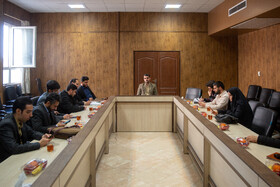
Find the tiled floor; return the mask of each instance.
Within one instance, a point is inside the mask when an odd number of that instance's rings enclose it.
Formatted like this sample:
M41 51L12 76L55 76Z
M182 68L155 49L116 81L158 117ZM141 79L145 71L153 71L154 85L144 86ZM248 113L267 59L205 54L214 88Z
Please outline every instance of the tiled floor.
M127 186L131 187L138 186L152 187L159 186L202 186L202 180L199 175L189 156L182 153L182 145L180 142L176 133L160 132L119 132L111 134L109 146L110 150L108 154L103 155L97 171L97 176L96 181L98 187L109 187L120 186L124 187Z

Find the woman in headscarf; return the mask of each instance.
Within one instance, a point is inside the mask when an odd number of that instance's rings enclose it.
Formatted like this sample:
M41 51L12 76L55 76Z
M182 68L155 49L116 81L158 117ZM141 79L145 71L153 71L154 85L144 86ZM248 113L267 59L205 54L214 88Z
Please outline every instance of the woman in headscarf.
M235 117L238 118L238 122L244 126L248 128L250 128L252 123L253 118L253 114L252 110L245 97L239 88L235 87L233 87L228 90L228 91L230 102L227 110L225 111L220 111L219 109L218 113L225 113Z

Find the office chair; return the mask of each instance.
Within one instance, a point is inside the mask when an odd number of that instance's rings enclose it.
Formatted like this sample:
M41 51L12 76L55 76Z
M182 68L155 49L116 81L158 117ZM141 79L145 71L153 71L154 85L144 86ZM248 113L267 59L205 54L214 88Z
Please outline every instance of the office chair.
M13 105L13 104L18 96L17 95L16 89L15 86L10 86L6 87L4 92L5 96L5 101L6 105Z
M248 89L247 98L249 100L258 100L260 95L261 90L261 86L255 85L250 85Z
M22 92L22 88L20 84L17 84L16 87L16 93L18 97L22 96L23 95Z
M256 109L259 107L264 107L263 103L262 103L258 101L249 100L251 101L248 102L252 110L253 114L255 114Z
M259 102L263 103L265 107L268 107L270 100L272 96L272 93L276 90L266 88L262 88L261 93L259 98Z
M263 107L258 107L255 112L254 117L252 123L251 130L252 130L260 135L265 135L263 136L271 137L276 125L277 116L277 112L276 112L273 110Z
M40 78L36 78L35 81L36 79L38 91L41 96L44 92L42 88L41 82Z

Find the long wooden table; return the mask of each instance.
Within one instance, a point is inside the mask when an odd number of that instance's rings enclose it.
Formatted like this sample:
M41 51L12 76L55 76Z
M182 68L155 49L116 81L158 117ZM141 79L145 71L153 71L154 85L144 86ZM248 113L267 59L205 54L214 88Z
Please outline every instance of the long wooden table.
M99 161L104 153L109 153L109 137L111 132L124 131L162 131L177 132L182 141L185 153L189 153L197 165L206 186L210 185L225 186L276 186L280 184L280 178L264 165L267 155L280 150L278 149L251 143L248 149L244 149L237 144L233 139L256 134L241 125L231 125L229 131L222 131L216 127L217 124L214 119L210 121L200 114L201 111L208 112L204 109L197 111L179 97L169 96L112 96L95 115L91 120L87 117L89 110L81 112L73 115L82 115L82 121L86 123L82 130L73 138L72 142L68 144L65 140L53 139L55 152L48 153L45 148L27 153L12 156L4 162L0 164L0 169L1 175L0 186L14 186L19 174L22 172L22 166L31 159L36 158L46 158L49 162L47 167L40 175L28 178L24 183L33 183L32 186L95 186L95 180L96 170ZM69 125L76 122L73 119Z

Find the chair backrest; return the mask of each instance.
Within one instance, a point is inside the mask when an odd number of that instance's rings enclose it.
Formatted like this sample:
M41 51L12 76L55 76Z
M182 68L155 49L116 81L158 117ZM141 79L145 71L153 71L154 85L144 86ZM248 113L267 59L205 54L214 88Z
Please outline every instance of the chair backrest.
M249 85L247 96L247 99L250 100L258 100L260 95L261 89L261 87L257 85Z
M275 90L274 89L262 88L259 100L259 102L263 103L266 108L269 104L272 94Z
M188 99L193 100L195 98L200 98L202 94L202 90L198 88L187 88L186 93L186 94L185 98Z
M16 93L18 97L21 96L22 96L22 88L20 84L17 84L16 87Z
M255 112L251 128L252 130L260 135L265 135L263 136L271 137L276 125L277 113L276 111L263 107L258 107Z
M250 100L249 102L248 102L252 110L253 114L255 114L256 109L259 107L263 107L264 106L261 102L257 101Z
M37 102L40 96L36 96L31 98L33 106L36 106L37 104Z
M280 92L273 92L269 103L269 108L270 108L279 112L280 110Z
M5 93L4 91L5 95L6 103L8 101L15 100L17 97L16 89L15 86L9 86L5 88Z
M37 86L38 90L40 95L42 95L44 92L42 88L41 82L40 78L36 78Z

